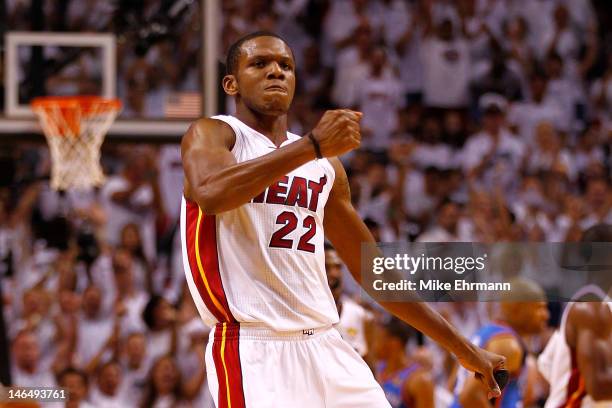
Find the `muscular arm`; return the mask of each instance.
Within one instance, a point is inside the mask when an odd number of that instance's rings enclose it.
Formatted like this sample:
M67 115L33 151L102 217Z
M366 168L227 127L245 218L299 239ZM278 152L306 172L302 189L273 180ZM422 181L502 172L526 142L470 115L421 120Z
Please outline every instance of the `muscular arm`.
M612 347L612 338L610 321L612 317L608 306L604 303L590 302L592 303L575 303L569 313L566 329L566 338L569 346L576 350L577 364L584 381L587 393L596 401L612 399L612 358L610 351Z
M334 185L326 206L324 223L325 233L357 282L361 283L361 243L375 243L371 234L353 207L350 200L350 193L347 176L340 161L334 157L331 161L336 174ZM483 361L474 361L477 357L477 348L466 339L446 320L426 303L416 301L414 302L379 302L386 310L431 338L459 358L463 365L473 370ZM487 373L487 383L492 391L497 386L491 374L494 367L490 367L491 372Z
M211 119L202 119L194 123L183 138L181 146L183 166L186 180L185 187L185 197L194 200L206 214L213 214L230 210L246 203L280 178L296 168L315 158L315 153L311 142L306 138L289 144L261 157L237 164L230 150L235 142L235 136L231 127L222 121ZM226 194L230 189L233 194Z

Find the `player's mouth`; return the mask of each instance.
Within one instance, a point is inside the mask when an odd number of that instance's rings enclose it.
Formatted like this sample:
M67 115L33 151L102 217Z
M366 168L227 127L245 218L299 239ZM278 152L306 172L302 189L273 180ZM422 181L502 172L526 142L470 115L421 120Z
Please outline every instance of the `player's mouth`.
M279 85L272 85L267 87L263 90L267 91L278 92L287 93L287 89L286 88Z

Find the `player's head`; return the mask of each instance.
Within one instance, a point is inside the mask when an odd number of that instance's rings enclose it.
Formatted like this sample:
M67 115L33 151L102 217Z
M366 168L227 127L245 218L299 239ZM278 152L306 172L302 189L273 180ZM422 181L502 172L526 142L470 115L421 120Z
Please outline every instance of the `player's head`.
M502 294L502 299L501 307L502 319L518 332L521 334L536 334L540 332L545 328L549 318L545 293L538 284L530 280L522 278L518 278L510 281L512 288L511 292Z
M244 36L231 45L228 51L226 63L226 74L223 80L223 88L227 94L236 97L236 104L242 104L254 112L265 115L279 116L287 113L293 98L295 87L295 64L294 55L286 41L274 33L260 31Z
M392 358L404 352L408 341L411 335L411 328L399 319L392 317L386 322L378 326L375 341L375 357L378 359L385 359Z
M335 249L329 245L325 245L325 266L328 280L328 284L335 300L338 301L342 293L342 262Z

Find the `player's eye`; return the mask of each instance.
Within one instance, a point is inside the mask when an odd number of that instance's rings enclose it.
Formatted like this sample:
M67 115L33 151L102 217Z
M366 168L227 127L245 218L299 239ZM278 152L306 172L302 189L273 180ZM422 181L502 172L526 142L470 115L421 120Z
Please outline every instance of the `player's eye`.
M265 62L262 60L256 60L253 65L259 68L263 68L265 66Z
M287 63L282 63L281 66L282 69L286 70L290 70L291 68L291 66Z

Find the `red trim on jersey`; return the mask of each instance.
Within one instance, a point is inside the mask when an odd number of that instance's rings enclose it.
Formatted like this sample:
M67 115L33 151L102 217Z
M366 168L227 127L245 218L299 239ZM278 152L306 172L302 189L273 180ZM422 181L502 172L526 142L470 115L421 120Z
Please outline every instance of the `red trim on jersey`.
M186 200L186 244L190 269L197 289L208 310L212 313L219 322L236 322L229 308L221 280L218 263L215 215L202 215L198 232L198 219L200 215L200 210L197 204ZM197 262L196 250L199 254L201 265L205 276L203 277ZM196 235L199 231L198 241L199 248L196 248Z
M195 240L199 210L198 205L186 200L186 245L189 265L193 279L199 294L204 303L207 308L215 317L219 321L223 321L223 316L214 305L207 291L198 267L195 253L196 247L196 240Z
M220 322L227 321L227 318L231 319L227 322L237 322L235 318L231 313L224 290L220 274L217 246L216 229L216 219L214 215L203 215L201 222L199 243L200 245L200 256L209 286L216 298L220 303L223 309L225 318L221 319Z
M571 372L567 387L567 400L558 408L579 408L581 405L583 400L586 395L586 388L577 363L577 358L575 350L571 349L570 351L571 359Z

